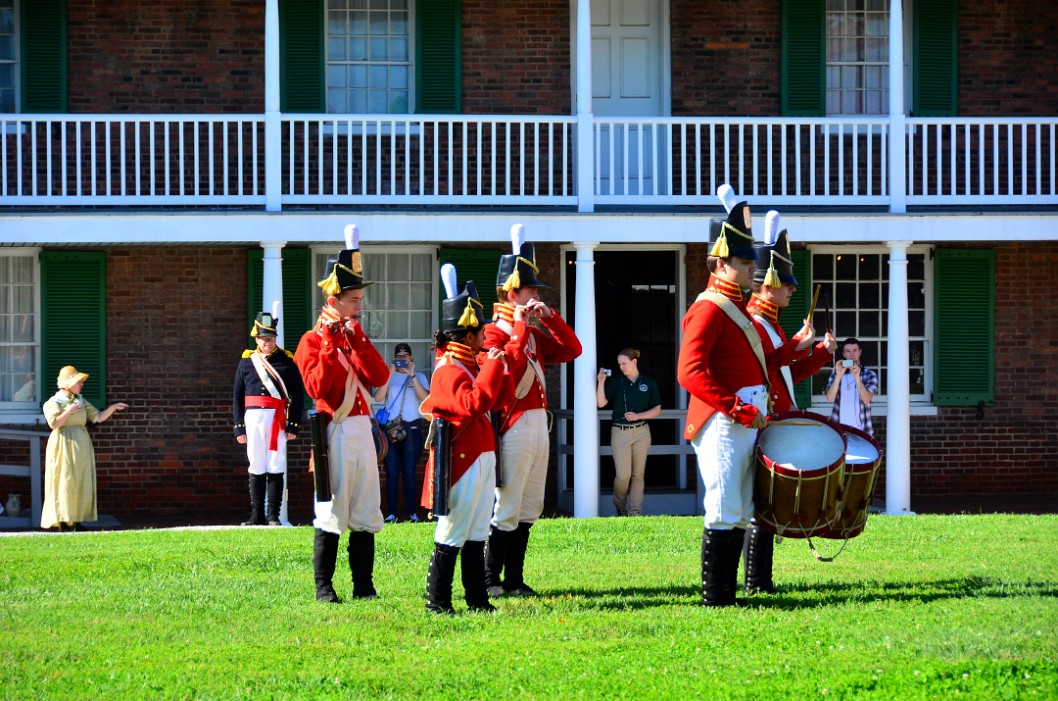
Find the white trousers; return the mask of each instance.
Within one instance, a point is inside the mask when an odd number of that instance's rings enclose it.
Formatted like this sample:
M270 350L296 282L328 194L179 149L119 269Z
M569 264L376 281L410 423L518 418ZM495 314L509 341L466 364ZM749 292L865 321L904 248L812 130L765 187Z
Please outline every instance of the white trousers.
M547 412L543 409L525 411L501 438L501 446L503 487L496 487L496 503L491 524L504 531L514 531L520 522L533 524L542 514L550 449L547 422Z
M716 412L690 441L696 453L699 470L705 489L703 501L705 528L721 530L745 528L754 514L753 493L755 444L758 430L747 428L722 413ZM736 394L745 403L754 404L762 413L767 411L767 392L763 385L741 388Z
M316 502L314 527L339 535L347 530L377 533L382 529L383 521L376 450L372 439L370 421L367 416L354 416L347 418L339 424L332 423L328 428L328 439L330 482L333 500L329 502Z
M249 463L248 472L253 475L272 474L280 474L285 472L287 467L286 436L286 430L279 431L276 451L268 451L268 447L275 409L256 408L246 410L244 414L247 440L246 445L246 451Z
M492 450L480 455L451 489L449 497L449 514L438 518L434 539L436 543L457 547L461 547L468 541L485 541L488 537L495 485L495 474L496 454Z

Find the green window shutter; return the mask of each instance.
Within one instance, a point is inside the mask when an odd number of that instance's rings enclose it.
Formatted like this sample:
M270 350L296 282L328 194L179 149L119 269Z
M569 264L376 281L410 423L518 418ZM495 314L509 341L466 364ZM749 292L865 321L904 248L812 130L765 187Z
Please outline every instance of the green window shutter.
M300 338L314 323L312 301L314 286L311 279L311 251L307 249L284 249L282 251L282 272L283 296L281 314L284 336L284 347L293 353ZM263 248L248 249L247 260L247 283L248 319L246 327L248 348L255 348L255 342L249 334L258 311L270 311L272 301L268 301L266 308L262 299L263 285Z
M479 298L483 305L486 319L491 320L493 304L497 302L495 282L500 258L504 253L500 249L489 250L441 248L439 254L439 267L451 262L456 268L457 280L460 291L467 280L474 281ZM443 284L440 288L439 311L445 295Z
M325 41L323 0L280 0L279 6L280 20L280 58L281 68L280 91L280 110L284 112L325 113L324 49Z
M101 411L105 406L106 375L106 254L101 251L45 251L40 254L41 282L42 374L46 396L63 366L72 365L91 376L85 385L85 397Z
M795 275L800 283L798 290L791 299L790 304L782 313L780 320L784 332L789 339L799 331L811 305L811 299L814 292L814 286L810 285L811 277L811 256L809 250L795 249L790 252L794 266ZM810 378L795 385L795 400L799 409L806 409L811 406L812 384ZM817 336L822 337L823 330L817 329ZM758 263L766 264L762 260Z
M781 110L783 116L825 116L825 8L823 0L783 0L782 6L781 69Z
M957 0L931 0L927 2L915 2L913 22L913 62L914 68L912 110L913 116L955 116L957 111Z
M992 405L994 397L995 282L995 255L992 249L976 250L936 249L934 260L935 285L934 374L933 400L936 406L973 406L982 401L987 405Z
M67 113L67 0L24 0L21 4L20 31L21 51L21 112L26 113Z
M461 0L420 0L416 5L416 113L457 114L461 112Z

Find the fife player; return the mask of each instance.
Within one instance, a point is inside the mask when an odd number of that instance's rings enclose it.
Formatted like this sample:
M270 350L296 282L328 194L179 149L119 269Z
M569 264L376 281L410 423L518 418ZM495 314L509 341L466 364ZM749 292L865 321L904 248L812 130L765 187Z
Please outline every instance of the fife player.
M496 488L496 502L486 556L486 572L490 596L537 594L523 579L524 561L531 528L542 512L550 448L545 375L545 364L570 362L580 355L582 347L573 330L555 311L539 299L539 288L547 287L539 280L533 245L524 241L524 229L519 223L511 229L513 254L501 256L497 277L497 294L501 302L494 306L494 323L486 327L485 349L505 349L515 388L513 401L504 409L500 431L501 486ZM534 316L544 328L529 325Z

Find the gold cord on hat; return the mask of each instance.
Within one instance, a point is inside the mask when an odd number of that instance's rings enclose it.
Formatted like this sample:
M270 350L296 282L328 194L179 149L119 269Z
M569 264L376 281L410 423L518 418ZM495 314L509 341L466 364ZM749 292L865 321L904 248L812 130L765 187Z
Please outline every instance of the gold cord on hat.
M775 258L788 264L792 267L794 262L773 250L770 252L769 267L763 284L773 288L780 288L783 284L775 267Z
M748 236L726 221L722 223L720 234L709 253L711 257L727 258L731 255L726 233L730 231L734 234L752 243L753 239L752 236Z
M534 263L523 257L520 256L516 259L513 271L501 287L506 292L522 287L518 263L523 262L529 267L539 276L539 269Z

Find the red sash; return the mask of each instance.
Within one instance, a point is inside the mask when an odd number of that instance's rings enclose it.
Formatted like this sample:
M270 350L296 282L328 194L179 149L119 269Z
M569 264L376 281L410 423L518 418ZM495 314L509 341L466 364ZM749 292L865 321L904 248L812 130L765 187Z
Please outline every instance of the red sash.
M245 408L251 408L252 407L274 409L272 427L268 449L270 451L276 451L278 447L278 440L279 432L285 429L286 424L285 417L288 400L276 398L269 396L260 396L252 395L245 397Z

